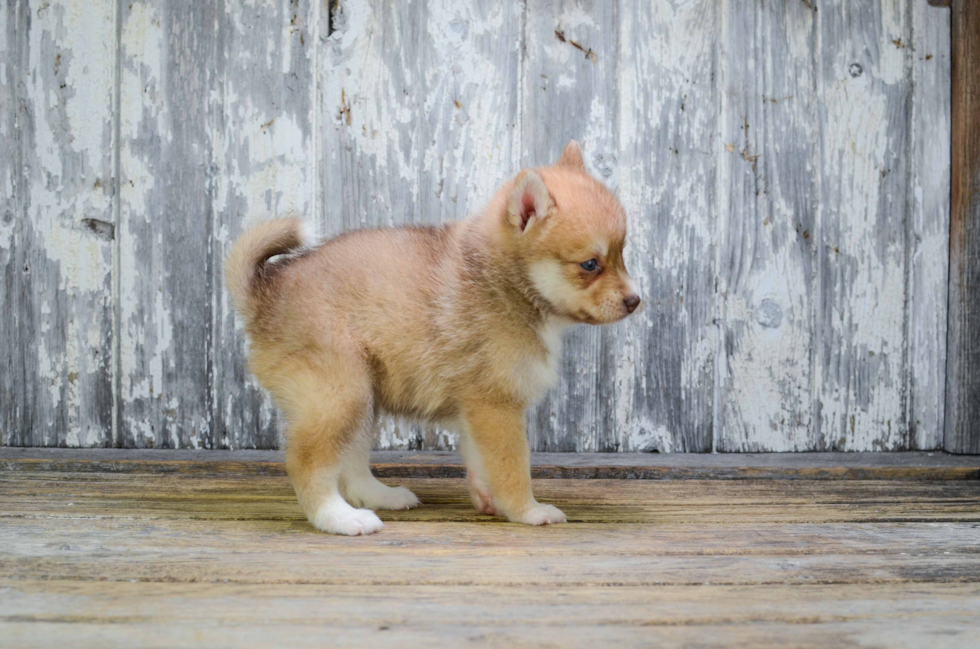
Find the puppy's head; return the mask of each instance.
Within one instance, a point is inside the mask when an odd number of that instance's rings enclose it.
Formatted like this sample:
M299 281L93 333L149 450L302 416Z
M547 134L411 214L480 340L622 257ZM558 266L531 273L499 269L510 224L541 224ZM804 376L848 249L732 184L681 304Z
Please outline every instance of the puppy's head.
M641 302L622 260L626 234L626 219L623 207L607 188L587 172L577 143L571 140L555 166L521 171L509 193L505 225L515 253L519 256L535 291L560 315L575 321L593 324L614 322L632 313Z

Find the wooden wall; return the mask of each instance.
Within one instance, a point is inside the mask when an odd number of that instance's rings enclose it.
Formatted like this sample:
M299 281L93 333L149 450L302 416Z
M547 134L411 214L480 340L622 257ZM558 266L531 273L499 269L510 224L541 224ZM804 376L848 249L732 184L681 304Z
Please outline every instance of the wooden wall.
M353 228L458 219L481 206L501 181L523 167L552 162L570 137L581 140L590 170L618 192L631 217L627 261L645 297L645 310L617 327L578 329L568 334L561 383L530 416L532 446L540 451L774 451L935 449L943 446L950 186L950 13L920 0L677 0L467 0L338 0L232 1L10 0L0 9L0 305L0 426L7 445L246 448L276 446L278 423L272 404L246 372L243 335L223 285L222 261L235 237L253 220L299 211L328 236ZM455 443L447 433L386 421L379 444L386 448L445 448Z
M945 441L944 448L952 452L980 454L980 305L977 294L980 287L980 74L980 6L968 0L954 0L951 4L952 60L952 112L951 189L948 344Z

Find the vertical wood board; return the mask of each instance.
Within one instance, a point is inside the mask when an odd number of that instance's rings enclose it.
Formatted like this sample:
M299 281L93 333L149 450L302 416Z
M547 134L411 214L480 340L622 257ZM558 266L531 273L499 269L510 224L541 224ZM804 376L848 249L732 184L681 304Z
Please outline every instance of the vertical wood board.
M214 149L213 234L211 257L213 328L213 362L211 386L213 439L214 448L275 448L278 444L278 424L274 404L247 368L244 322L234 313L224 281L224 261L236 238L250 226L261 220L295 214L314 222L316 210L315 81L316 45L321 35L317 0L280 0L254 3L221 2L217 19L217 47L212 86L215 105L211 134Z
M614 373L615 419L621 451L695 452L712 451L717 337L715 283L718 208L715 195L718 105L717 50L719 19L716 2L706 1L681 4L625 2L621 10L618 151L622 158L619 173L619 192L630 219L626 261L644 300L643 310L629 317L619 329Z
M619 19L617 2L574 0L531 0L526 5L524 54L522 62L521 167L532 167L554 164L569 140L577 139L583 147L588 170L614 190L618 182L618 89L617 84ZM529 434L532 448L551 451L593 451L607 448L606 436L611 432L606 414L610 400L602 398L603 335L596 327L575 327L564 335L559 384L529 413Z
M213 82L217 55L217 5L212 3L140 2L123 3L120 55L121 209L118 239L120 265L118 305L120 346L119 444L128 447L194 448L211 447L212 304L213 282L211 247L216 152L211 134L216 107Z
M913 48L912 52L913 114L910 137L912 144L908 246L908 314L909 328L907 332L909 387L909 448L926 450L942 448L945 410L946 346L949 250L950 168L950 12L921 2L913 2Z
M0 112L0 187L4 200L0 213L0 257L4 264L4 278L0 290L0 304L5 312L0 324L0 394L0 421L3 444L47 446L105 446L112 440L112 348L113 128L115 53L115 3L108 0L64 1L6 3L0 19Z
M951 190L948 345L944 447L947 451L959 453L980 453L980 354L980 300L977 293L980 288L980 79L977 74L980 64L980 6L963 0L954 0L951 11L952 43L951 127L952 131L951 164Z
M717 425L718 451L801 451L815 448L812 389L814 232L818 201L819 135L814 64L816 11L802 2L766 4L734 2L724 4L719 76L721 80L721 141L718 190L720 233L719 297L722 325L719 368L720 402Z
M906 278L909 152L911 42L908 3L895 0L861 4L837 0L821 3L817 12L819 121L821 138L820 199L815 229L817 251L815 335L816 339L815 390L818 407L816 450L900 450L908 447L906 412Z

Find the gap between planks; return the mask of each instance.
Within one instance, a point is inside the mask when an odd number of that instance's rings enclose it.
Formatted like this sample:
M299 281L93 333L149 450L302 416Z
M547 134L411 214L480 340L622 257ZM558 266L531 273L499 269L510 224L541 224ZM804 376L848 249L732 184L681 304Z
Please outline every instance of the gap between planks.
M676 454L532 453L532 477L557 479L700 480L778 479L789 480L980 480L980 456L953 455L941 452L898 452L892 453L714 454ZM192 475L236 474L285 476L281 453L277 451L236 451L68 449L2 447L0 451L0 471L35 471L121 473L172 473ZM372 469L379 478L465 478L465 469L457 453L380 451L372 454Z

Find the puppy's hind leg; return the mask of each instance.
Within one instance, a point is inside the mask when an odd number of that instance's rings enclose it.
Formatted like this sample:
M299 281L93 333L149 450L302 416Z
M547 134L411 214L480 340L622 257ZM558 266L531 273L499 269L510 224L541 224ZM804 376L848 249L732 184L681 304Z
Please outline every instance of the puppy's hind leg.
M347 501L356 507L364 507L372 509L395 510L409 509L419 505L419 499L406 487L389 487L378 480L370 471L370 449L375 433L377 418L372 415L364 428L353 442L345 455L340 480L340 489Z
M383 528L382 522L371 510L354 508L341 495L339 485L346 457L354 448L362 431L373 417L372 393L367 371L353 358L332 358L327 354L326 363L321 364L307 358L286 363L287 367L275 390L284 406L289 427L287 432L286 459L287 470L302 509L313 526L325 532L344 535L370 534Z

